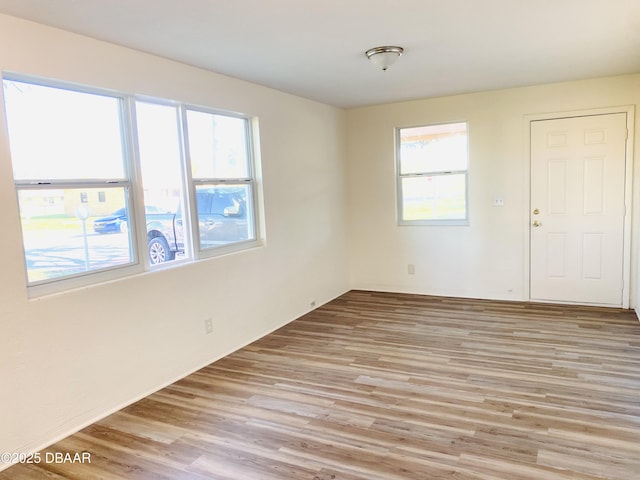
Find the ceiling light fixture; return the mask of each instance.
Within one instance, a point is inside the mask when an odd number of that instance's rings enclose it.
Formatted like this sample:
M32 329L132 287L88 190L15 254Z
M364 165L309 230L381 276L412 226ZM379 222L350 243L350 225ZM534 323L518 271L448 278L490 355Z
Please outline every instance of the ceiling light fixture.
M381 46L367 50L365 53L368 59L375 65L385 71L401 56L404 51L402 47L394 46Z

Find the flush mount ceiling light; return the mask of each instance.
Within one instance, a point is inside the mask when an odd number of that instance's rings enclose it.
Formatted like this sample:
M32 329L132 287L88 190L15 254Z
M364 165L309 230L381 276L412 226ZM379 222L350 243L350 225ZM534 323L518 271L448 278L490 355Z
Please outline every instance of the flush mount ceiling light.
M385 71L403 54L403 48L396 46L381 46L367 50L365 53L368 59L375 65Z

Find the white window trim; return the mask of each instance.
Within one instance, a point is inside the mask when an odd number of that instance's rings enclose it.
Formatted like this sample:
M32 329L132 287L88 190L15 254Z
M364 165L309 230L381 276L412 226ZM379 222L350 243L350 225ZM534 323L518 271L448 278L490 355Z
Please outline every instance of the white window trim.
M56 180L44 179L14 180L16 197L22 189L45 190L71 188L76 189L125 188L127 206L134 220L130 226L130 249L132 261L125 264L34 282L28 282L26 254L23 250L26 288L29 299L71 291L161 270L178 267L192 262L244 251L264 246L261 230L263 209L258 199L257 173L254 128L255 118L241 114L148 96L122 93L107 89L6 71L1 71L0 80L8 80L96 95L108 96L118 99L120 106L120 121L122 135L125 178L109 179ZM151 266L147 254L147 230L138 226L145 225L144 202L137 138L137 127L135 121L135 101L178 107L177 112L185 202L184 226L191 232L191 242L185 242L185 259ZM244 119L246 127L245 137L247 144L248 177L240 179L192 179L191 167L188 161L188 137L186 119L186 110L191 110ZM239 183L250 183L251 202L247 204L254 238L201 250L199 243L198 220L195 198L195 184L206 183L210 184Z
M469 203L469 172L470 168L469 147L469 143L467 143L467 170L447 170L424 173L401 174L401 130L410 128L443 125L458 123L466 123L467 141L470 137L469 130L469 122L465 120L458 121L452 121L414 125L399 127L395 128L395 150L396 202L397 207L396 212L397 226L470 226ZM465 174L465 218L461 219L433 219L403 220L404 201L402 183L403 178L413 178L450 175L460 175Z
M256 170L256 158L254 139L254 119L244 115L221 111L213 108L207 108L184 104L181 108L183 135L183 147L186 159L190 158L188 125L187 118L187 111L192 111L214 115L221 115L238 118L244 120L245 130L246 149L248 158L247 172L248 176L236 179L209 177L193 177L190 162L185 161L185 176L188 187L188 203L192 206L189 211L192 241L195 259L206 259L263 246L258 215L259 210L257 199ZM201 184L214 185L237 184L249 184L252 230L254 238L225 245L203 248L201 244L196 196L196 186Z

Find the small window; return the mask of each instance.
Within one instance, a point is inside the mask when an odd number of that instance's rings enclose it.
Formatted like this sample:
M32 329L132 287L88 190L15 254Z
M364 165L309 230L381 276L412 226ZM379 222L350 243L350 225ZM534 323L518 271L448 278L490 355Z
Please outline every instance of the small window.
M99 191L98 194L98 202L101 203L105 203L106 201L106 196L104 191Z
M188 150L191 161L192 179L194 183L198 228L198 243L200 252L214 251L222 247L256 240L256 234L253 203L255 183L253 173L249 141L249 124L247 118L228 116L200 110L187 109Z
M397 129L397 171L399 224L468 224L467 186L468 182L468 144L466 123L451 123L447 124L402 128Z
M80 195L80 202L83 203L88 203L88 196L87 192L81 192Z

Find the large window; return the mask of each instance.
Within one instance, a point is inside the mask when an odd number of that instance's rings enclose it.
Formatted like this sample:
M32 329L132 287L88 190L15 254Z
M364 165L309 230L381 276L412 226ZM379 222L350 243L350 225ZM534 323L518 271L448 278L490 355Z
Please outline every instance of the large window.
M397 152L398 210L399 224L466 224L468 219L467 194L468 166L467 123L451 123L447 124L401 128L397 129Z
M131 203L131 192L122 120L122 98L5 79L3 83L4 97L15 182L19 203L28 280L31 285L66 277L135 263L136 254L133 244L128 237L100 238L94 234L92 226L94 217L110 213L105 205L125 207ZM103 192L110 203L99 203L99 192Z
M3 78L3 91L15 184L20 212L28 285L45 293L123 275L166 264L186 261L255 245L257 237L254 203L255 187L250 121L246 117L215 112L162 100L149 99L6 74Z

